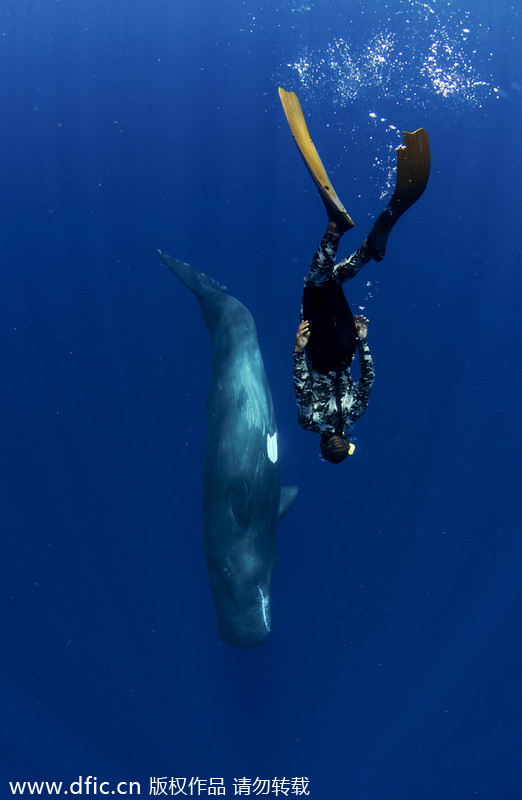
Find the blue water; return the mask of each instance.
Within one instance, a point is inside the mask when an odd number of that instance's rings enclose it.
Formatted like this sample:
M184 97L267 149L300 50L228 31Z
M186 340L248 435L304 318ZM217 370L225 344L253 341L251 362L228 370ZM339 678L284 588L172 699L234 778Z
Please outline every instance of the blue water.
M521 612L520 467L521 231L522 10L489 0L445 2L280 0L208 3L203 0L5 0L0 14L1 348L3 362L1 552L1 797L11 797L8 780L139 779L147 796L150 776L223 778L232 797L234 778L308 777L312 800L520 798ZM278 528L278 562L272 589L273 632L262 648L240 653L219 642L203 556L200 494L211 349L196 302L157 259L158 247L223 281L254 314L278 420L283 482L300 484L299 499ZM297 426L291 380L291 353L298 320L302 279L325 226L325 212L291 138L277 93L280 84L299 93L316 145L356 226L341 242L341 256L361 244L393 183L394 152L402 129L428 128L432 149L432 172L427 192L392 233L385 262L370 265L347 289L353 308L365 308L377 376L368 412L357 425L357 455L338 468L318 461L318 438Z

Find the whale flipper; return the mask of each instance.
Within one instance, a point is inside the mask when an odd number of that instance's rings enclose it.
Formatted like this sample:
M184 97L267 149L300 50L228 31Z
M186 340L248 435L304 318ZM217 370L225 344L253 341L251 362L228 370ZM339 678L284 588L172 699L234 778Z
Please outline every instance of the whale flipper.
M278 519L281 519L288 511L292 505L295 500L299 490L297 486L286 486L281 488L281 490L279 506Z

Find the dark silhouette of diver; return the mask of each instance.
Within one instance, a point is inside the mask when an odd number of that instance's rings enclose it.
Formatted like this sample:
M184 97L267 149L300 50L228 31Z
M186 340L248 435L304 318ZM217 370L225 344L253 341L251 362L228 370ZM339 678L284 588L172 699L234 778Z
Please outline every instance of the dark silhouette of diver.
M333 463L340 463L355 449L346 432L366 411L375 375L372 358L367 341L368 320L362 315L353 316L341 286L356 275L363 266L371 260L380 261L384 258L388 236L398 219L422 194L427 184L430 170L430 152L428 136L423 128L411 133L404 132L404 146L397 149L397 177L395 190L387 206L377 219L369 235L360 248L336 265L335 260L340 237L355 224L335 192L309 134L297 95L279 88L279 93L294 139L324 203L328 214L328 226L305 279L301 310L301 320L294 345L294 387L298 410L298 420L301 427L321 434L321 457ZM355 384L351 379L350 366L358 348L361 377Z

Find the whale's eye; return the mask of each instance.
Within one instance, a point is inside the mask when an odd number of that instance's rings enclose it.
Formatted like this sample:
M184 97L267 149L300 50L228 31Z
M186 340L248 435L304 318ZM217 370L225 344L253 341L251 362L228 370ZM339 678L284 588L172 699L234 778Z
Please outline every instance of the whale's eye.
M239 528L244 531L248 528L250 520L250 494L247 484L244 480L240 479L233 483L230 494L231 507L235 519Z

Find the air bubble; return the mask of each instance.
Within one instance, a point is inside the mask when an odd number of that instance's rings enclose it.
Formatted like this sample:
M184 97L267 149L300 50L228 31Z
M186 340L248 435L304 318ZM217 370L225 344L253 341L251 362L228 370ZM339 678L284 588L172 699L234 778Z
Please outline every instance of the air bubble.
M499 96L491 76L484 72L493 55L487 51L480 57L477 42L469 24L469 14L463 15L446 5L437 12L425 3L408 4L408 28L391 31L381 29L367 39L364 46L339 38L335 39L322 51L304 47L291 67L297 74L303 89L316 97L332 98L334 104L345 108L356 100L373 104L376 98L396 104L409 103L420 109L432 108L434 96L444 102L452 102L451 115L468 107L480 107L487 97ZM374 111L369 111L369 118L386 122Z

